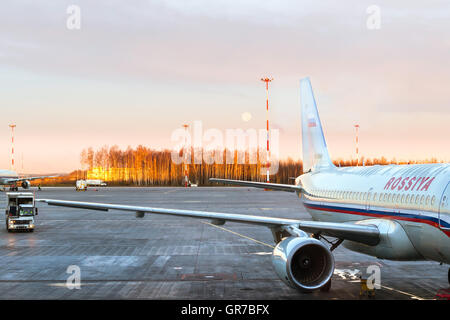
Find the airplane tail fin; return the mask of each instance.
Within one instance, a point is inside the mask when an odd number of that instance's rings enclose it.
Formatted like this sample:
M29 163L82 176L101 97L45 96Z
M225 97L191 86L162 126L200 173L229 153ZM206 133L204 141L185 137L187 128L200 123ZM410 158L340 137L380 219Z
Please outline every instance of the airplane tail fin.
M302 141L303 163L303 172L323 170L335 167L334 166L329 155L324 136L314 96L309 78L300 79L300 92L302 127Z

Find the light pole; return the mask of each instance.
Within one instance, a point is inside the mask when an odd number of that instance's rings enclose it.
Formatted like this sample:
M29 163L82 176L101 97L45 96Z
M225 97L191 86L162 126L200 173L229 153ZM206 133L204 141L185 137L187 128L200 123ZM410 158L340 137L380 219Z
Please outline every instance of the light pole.
M266 78L261 78L261 81L265 82L266 86L266 121L267 139L266 152L267 150L266 167L267 170L266 175L266 182L269 183L270 181L269 175L270 167L270 158L269 137L269 82L273 81L273 78L270 78L270 80L267 76Z
M184 167L185 183L185 187L188 187L188 174L187 155L187 143L188 129L189 125L185 124L183 126L185 129L185 141L183 151Z
M357 161L356 166L360 165L359 164L359 153L358 142L359 144L358 137L358 131L360 126L358 124L354 125L354 126L356 130L356 153Z
M17 126L14 124L10 124L9 127L11 128L12 138L11 143L12 141L11 158L11 171L14 171L14 128Z

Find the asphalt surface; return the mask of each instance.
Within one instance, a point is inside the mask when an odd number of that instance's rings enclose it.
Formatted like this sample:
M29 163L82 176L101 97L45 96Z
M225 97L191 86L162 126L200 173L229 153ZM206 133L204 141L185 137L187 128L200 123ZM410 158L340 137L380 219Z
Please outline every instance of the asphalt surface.
M0 224L0 299L372 299L365 296L360 297L360 283L356 274L372 265L379 266L381 271L381 289L376 290L375 299L434 299L438 289L448 288L447 278L448 266L432 262L397 262L382 260L350 251L341 246L334 251L336 267L330 292L301 293L286 286L273 271L270 255L274 244L270 230L263 227L231 223L218 227L201 220L148 214L142 219L136 219L134 213L115 211L105 212L48 206L40 202L35 233L7 233L2 214ZM43 198L99 202L182 209L190 209L302 219L311 219L295 195L291 193L232 187L194 188L107 188L77 192L72 188L44 188L36 193L36 198ZM74 285L74 270L80 270L80 289L70 289L67 283ZM6 195L0 192L0 208L6 208Z

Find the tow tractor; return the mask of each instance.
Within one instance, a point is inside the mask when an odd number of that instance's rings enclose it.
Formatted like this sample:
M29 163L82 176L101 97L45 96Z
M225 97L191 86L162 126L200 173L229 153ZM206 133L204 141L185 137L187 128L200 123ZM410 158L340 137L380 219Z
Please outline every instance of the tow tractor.
M30 192L7 192L7 206L5 216L6 229L10 232L14 230L23 230L33 232L35 227L35 221L34 216L38 214L38 209L35 207L34 194Z

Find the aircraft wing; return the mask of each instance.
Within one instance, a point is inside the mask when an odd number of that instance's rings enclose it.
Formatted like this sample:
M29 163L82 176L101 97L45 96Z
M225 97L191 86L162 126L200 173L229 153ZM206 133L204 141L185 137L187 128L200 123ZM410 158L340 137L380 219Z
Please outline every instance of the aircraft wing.
M58 175L53 175L55 176L39 176L29 177L15 178L11 178L6 180L6 183L12 183L24 181L30 181L40 179L50 178L59 177Z
M215 178L210 178L209 181L213 182L217 182L226 184L244 186L260 188L276 190L291 192L295 192L297 191L302 192L304 191L302 187L301 186L286 184L267 183L261 182L257 182L238 180L223 179Z
M160 214L203 219L211 220L213 224L222 225L227 221L265 226L273 230L291 227L299 229L309 233L318 233L341 239L349 240L371 245L376 245L379 241L379 231L377 227L373 225L361 225L350 223L338 223L311 221L306 221L290 219L250 215L210 212L190 210L171 209L112 204L85 202L48 199L37 199L35 201L47 203L49 205L96 210L104 211L113 210L119 210L136 212L136 217L142 218L146 213Z

